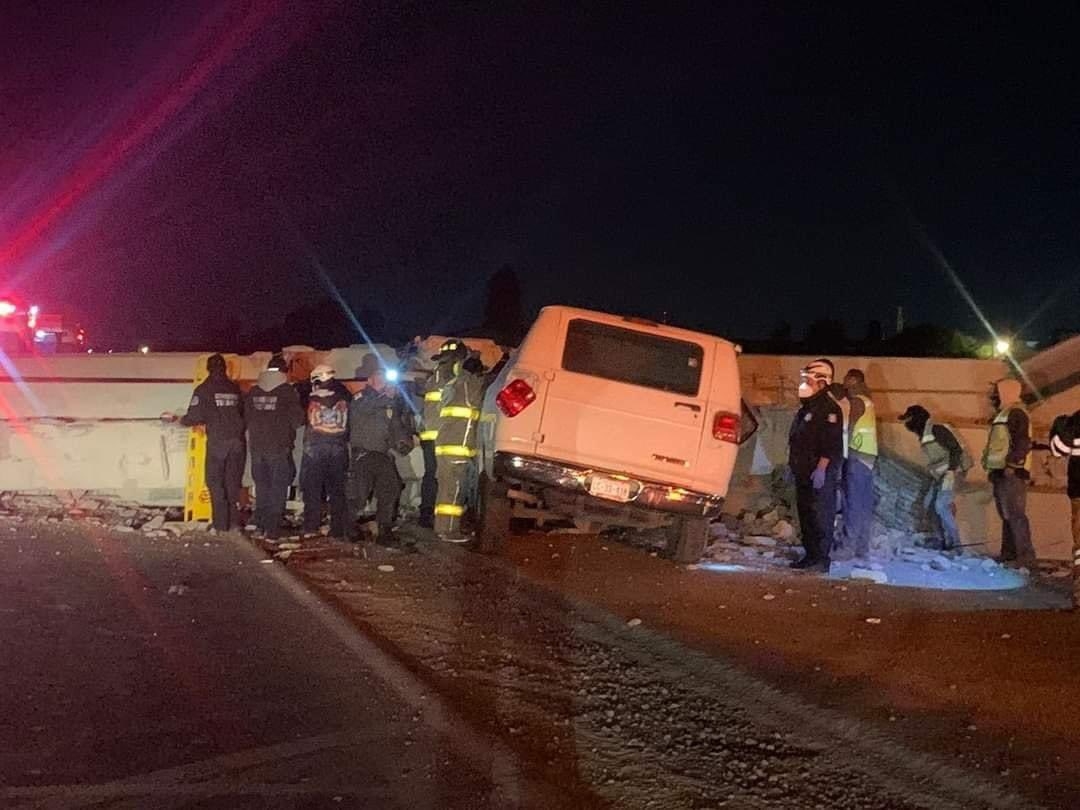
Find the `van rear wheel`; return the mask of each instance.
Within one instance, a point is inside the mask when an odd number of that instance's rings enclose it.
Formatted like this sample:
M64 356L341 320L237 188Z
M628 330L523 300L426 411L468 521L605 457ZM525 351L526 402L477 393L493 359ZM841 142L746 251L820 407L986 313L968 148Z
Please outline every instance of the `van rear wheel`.
M475 549L481 553L492 554L500 550L510 532L512 509L512 503L507 494L508 486L492 478L486 473L481 473L478 488L479 502Z
M674 519L668 530L668 554L675 562L685 564L697 563L701 558L706 547L708 532L708 524L704 518L692 517L680 517Z

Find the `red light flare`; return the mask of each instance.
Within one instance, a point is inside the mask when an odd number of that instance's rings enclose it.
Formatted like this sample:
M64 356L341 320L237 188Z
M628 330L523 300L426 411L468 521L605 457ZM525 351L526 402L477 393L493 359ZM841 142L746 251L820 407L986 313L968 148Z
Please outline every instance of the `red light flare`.
M25 219L10 240L0 248L0 266L22 257L67 213L143 147L171 121L208 89L215 76L233 62L264 26L287 5L281 0L252 0L241 17L213 40L207 24L191 38L203 55L185 71L177 83L155 99L144 105L144 111L132 117L101 138L71 172L66 182L37 212ZM279 52L290 45L300 35L303 25L287 29L288 41L277 43ZM267 53L261 52L254 57L265 63Z

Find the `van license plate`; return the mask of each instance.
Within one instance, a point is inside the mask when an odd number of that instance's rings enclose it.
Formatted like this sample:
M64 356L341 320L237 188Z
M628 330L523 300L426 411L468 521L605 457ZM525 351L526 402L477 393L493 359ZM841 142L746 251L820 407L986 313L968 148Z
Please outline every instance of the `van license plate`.
M591 495L611 500L626 502L631 499L632 488L630 482L595 476L590 479L589 491Z

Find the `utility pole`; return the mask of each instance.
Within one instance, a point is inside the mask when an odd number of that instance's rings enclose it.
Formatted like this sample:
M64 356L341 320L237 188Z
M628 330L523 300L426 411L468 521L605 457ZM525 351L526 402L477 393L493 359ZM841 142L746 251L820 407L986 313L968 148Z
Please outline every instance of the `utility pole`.
M897 307L896 326L896 334L898 335L904 331L905 327L904 314L902 305Z

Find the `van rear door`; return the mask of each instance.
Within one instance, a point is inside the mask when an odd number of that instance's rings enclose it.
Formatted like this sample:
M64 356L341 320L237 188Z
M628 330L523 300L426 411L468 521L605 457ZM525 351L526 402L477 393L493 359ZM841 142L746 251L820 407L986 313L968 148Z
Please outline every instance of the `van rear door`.
M612 323L572 314L564 319L561 366L549 381L541 428L542 441L538 449L543 456L689 487L695 477L713 370L714 341L693 339L658 326L626 319Z

